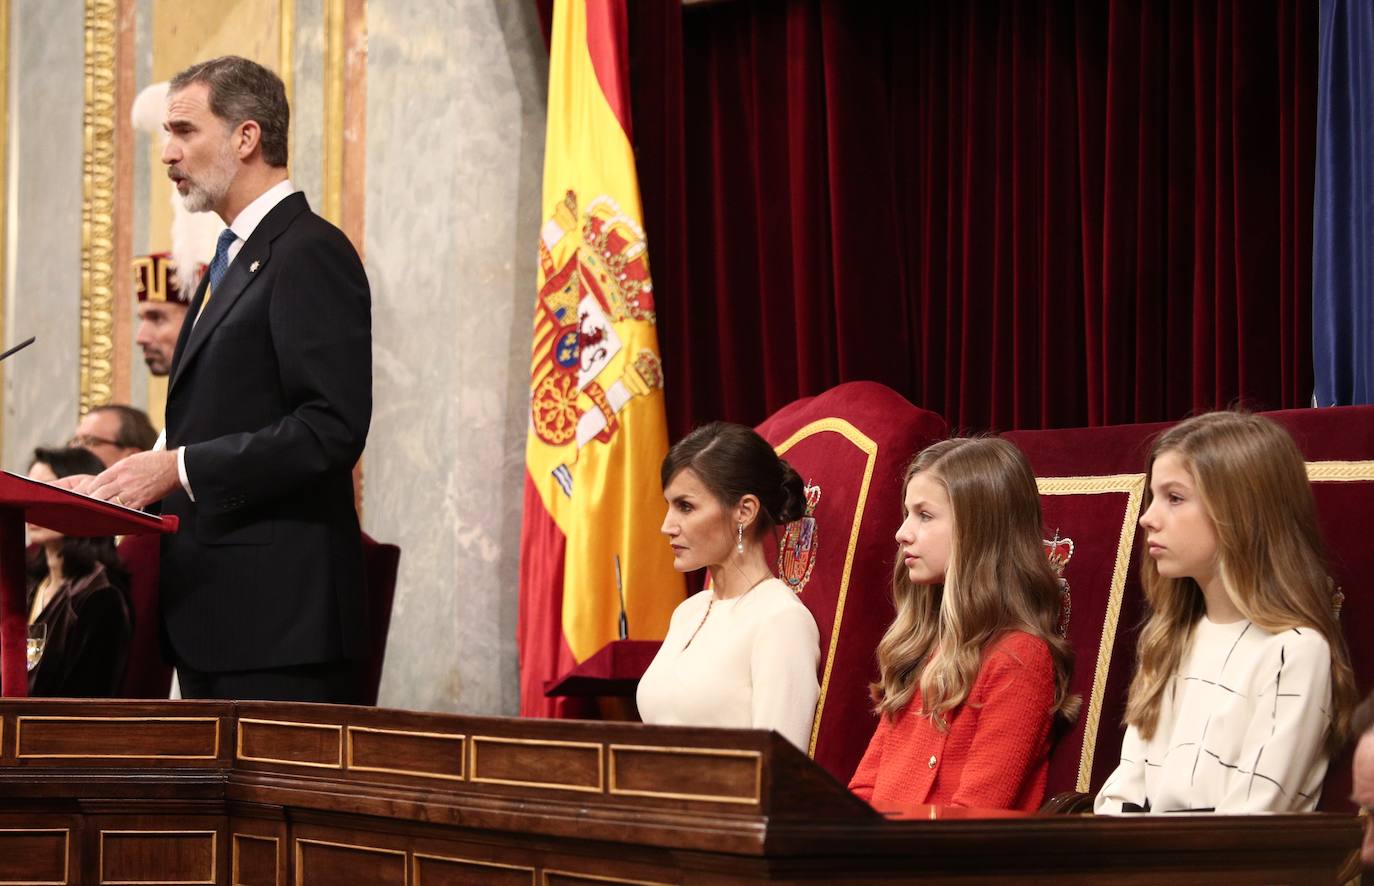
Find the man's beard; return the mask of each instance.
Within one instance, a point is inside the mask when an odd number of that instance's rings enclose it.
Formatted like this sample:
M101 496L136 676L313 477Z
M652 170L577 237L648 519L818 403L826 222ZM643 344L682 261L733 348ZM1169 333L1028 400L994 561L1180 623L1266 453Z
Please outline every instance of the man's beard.
M155 355L150 353L145 352L144 359L151 375L158 377L163 377L168 375L170 371L170 358L166 358L160 353Z
M198 179L184 176L187 186L187 191L183 199L186 209L191 212L211 212L223 199L231 186L237 170L237 163L231 140L226 139L217 163Z

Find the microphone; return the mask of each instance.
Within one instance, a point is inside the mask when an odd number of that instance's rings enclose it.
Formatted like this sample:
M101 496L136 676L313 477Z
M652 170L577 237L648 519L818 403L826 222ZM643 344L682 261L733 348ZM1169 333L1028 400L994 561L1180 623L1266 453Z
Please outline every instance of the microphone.
M36 340L36 336L31 336L26 340L12 347L0 354L0 361L3 361L12 355L34 343Z
M623 590L620 559L619 554L615 554L614 559L618 596L619 594L620 610L618 626L619 639L623 640L628 639L629 633L627 616L625 608L625 600Z

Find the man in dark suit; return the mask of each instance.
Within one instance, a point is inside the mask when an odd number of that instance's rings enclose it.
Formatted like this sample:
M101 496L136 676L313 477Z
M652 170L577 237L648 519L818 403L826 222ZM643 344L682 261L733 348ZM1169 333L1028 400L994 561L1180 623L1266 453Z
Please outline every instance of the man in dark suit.
M195 65L173 78L168 98L164 163L191 211L215 211L228 226L188 311L171 364L164 449L132 456L76 488L136 508L161 500L163 513L180 517L180 532L162 541L161 610L183 696L351 702L356 688L355 665L365 640L362 551L350 472L363 450L371 414L370 294L362 264L345 235L315 214L286 177L288 110L282 83L271 71L243 58L224 57Z

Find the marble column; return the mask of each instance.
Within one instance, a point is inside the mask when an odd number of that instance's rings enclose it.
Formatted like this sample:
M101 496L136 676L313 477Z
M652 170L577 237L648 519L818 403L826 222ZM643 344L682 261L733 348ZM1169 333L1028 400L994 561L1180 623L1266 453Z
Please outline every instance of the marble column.
M522 0L464 0L418 3L407 0L372 0L368 5L366 261L373 292L375 408L366 459L365 528L378 539L403 548L380 701L388 707L514 715L518 702L515 636L528 374L542 165L547 60L533 4Z
M4 334L6 347L32 335L39 341L5 363L3 467L24 473L35 445L59 445L69 439L77 420L79 397L83 111L84 103L84 4L42 0L11 0L8 207L7 271Z

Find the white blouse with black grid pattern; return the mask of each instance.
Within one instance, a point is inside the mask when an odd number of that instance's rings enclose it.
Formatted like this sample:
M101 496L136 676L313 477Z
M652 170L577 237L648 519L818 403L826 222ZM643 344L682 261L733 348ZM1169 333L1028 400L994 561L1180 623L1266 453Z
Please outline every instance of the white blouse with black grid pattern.
M1328 761L1324 744L1331 705L1330 650L1323 635L1306 627L1270 634L1245 620L1222 625L1203 618L1196 624L1181 666L1166 691L1154 736L1145 741L1134 726L1127 728L1119 766L1104 784L1094 804L1097 813L1213 811L1227 813L1311 811L1317 803Z

